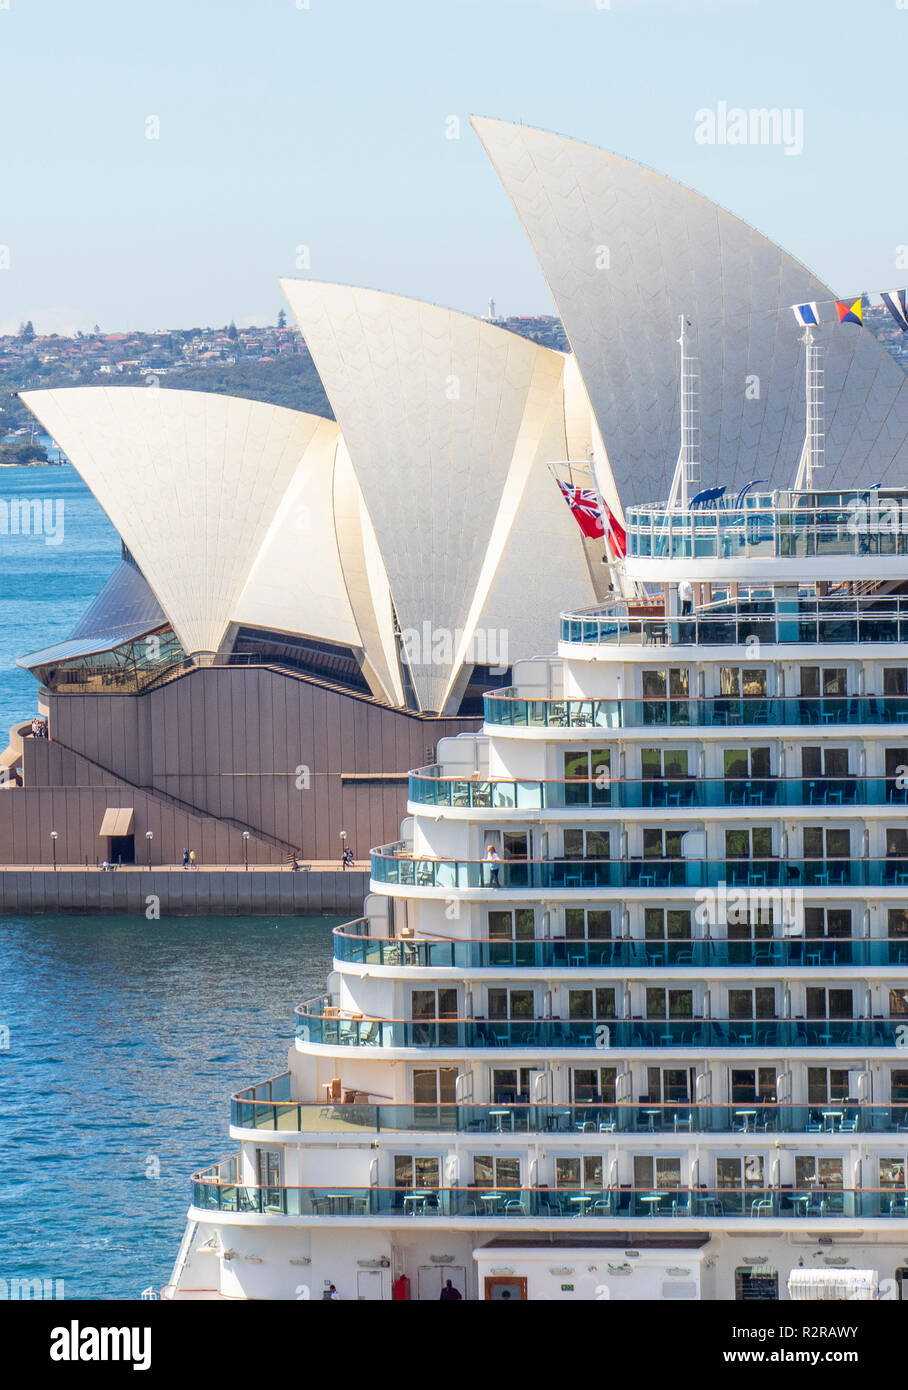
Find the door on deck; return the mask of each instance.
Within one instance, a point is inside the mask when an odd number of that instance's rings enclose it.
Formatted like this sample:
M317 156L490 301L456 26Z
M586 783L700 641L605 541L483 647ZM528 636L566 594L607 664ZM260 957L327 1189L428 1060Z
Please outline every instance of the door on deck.
M486 1276L484 1282L484 1296L486 1301L527 1301L527 1278L514 1276Z
M449 1279L460 1294L462 1299L467 1300L465 1267L451 1265L418 1266L417 1293L417 1301L439 1301L442 1290Z
M382 1271L377 1270L357 1270L357 1300L374 1301L379 1301L383 1299L383 1286Z

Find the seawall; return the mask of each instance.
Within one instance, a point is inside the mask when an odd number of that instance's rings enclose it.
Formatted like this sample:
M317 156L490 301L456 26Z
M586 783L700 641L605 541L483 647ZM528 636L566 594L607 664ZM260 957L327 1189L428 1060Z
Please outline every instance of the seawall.
M369 882L368 870L324 870L300 871L230 868L201 870L124 868L114 871L65 867L55 871L44 868L0 868L0 912L5 916L66 913L90 914L99 913L133 914L150 919L167 916L297 916L331 913L360 917Z

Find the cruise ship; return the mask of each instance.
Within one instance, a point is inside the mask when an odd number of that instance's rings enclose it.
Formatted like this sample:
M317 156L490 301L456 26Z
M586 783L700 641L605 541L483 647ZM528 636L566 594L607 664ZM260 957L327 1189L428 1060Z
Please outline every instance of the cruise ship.
M229 1128L234 1154L195 1175L185 1234L165 1299L761 1300L908 1297L908 531L908 490L818 489L802 468L795 488L631 506L626 513L625 591L604 606L562 616L556 655L515 662L513 686L487 695L482 730L441 739L432 765L413 770L399 842L374 849L365 916L334 931L334 967L323 995L299 1004L287 1070L233 1096Z

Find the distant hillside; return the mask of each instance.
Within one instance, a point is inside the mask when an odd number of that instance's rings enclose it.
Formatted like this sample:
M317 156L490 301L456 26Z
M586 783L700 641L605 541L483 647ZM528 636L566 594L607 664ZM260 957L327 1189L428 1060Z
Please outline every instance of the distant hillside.
M330 419L334 416L315 366L308 351L303 350L271 362L224 364L193 368L163 375L160 379L161 387L226 394L266 402L306 412ZM112 381L107 377L106 384L116 386L135 382Z
M280 405L332 419L333 413L310 354L303 349L272 361L201 366L169 372L156 377L162 388L192 390L232 395ZM35 418L15 393L26 390L64 389L89 386L115 389L143 385L151 374L146 371L125 371L115 376L98 372L86 374L74 381L71 371L60 369L31 375L23 382L22 373L8 370L0 373L0 463L23 463L21 443L4 445L1 437L16 430L31 428Z

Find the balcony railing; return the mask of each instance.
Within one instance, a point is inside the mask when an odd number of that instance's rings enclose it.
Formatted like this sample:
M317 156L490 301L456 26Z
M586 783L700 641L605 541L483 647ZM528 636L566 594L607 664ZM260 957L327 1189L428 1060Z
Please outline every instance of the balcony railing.
M846 1189L829 1187L675 1188L521 1188L443 1187L423 1188L366 1186L264 1187L235 1184L201 1172L193 1177L193 1206L203 1210L325 1218L337 1217L464 1218L486 1224L514 1218L641 1218L746 1219L771 1217L817 1219L888 1217L904 1221L908 1207L903 1189Z
M756 1102L729 1104L623 1102L559 1104L552 1103L326 1104L252 1098L245 1092L231 1098L231 1124L238 1128L296 1134L321 1133L362 1135L363 1131L391 1133L524 1134L698 1133L703 1134L792 1133L796 1134L908 1133L908 1102L879 1105L843 1101L812 1105Z
M487 860L452 860L413 856L408 847L401 844L377 848L371 854L371 875L374 882L421 888L513 890L534 889L646 889L719 887L720 883L735 887L805 888L812 887L881 887L908 886L908 858L799 860L778 858L705 860L665 859L589 859L505 860L491 863Z
M826 505L816 505L817 494L750 494L741 505L712 509L670 510L663 504L630 507L626 514L628 557L672 559L703 557L734 560L786 558L893 556L908 554L908 537L900 516L906 500L903 489L884 497L864 491L830 497Z
M521 810L577 808L657 808L861 806L908 805L908 790L895 777L732 778L618 779L553 779L537 781L502 779L463 779L443 776L443 769L437 766L415 770L409 774L409 800L413 803L464 809Z
M801 596L789 600L774 596L726 601L702 607L689 616L637 616L622 605L604 609L561 616L561 641L573 644L657 646L670 645L741 646L755 638L764 644L888 644L908 642L908 595L824 598Z
M602 1052L638 1048L811 1048L822 1050L831 1047L908 1048L908 1017L884 1019L659 1019L613 1018L593 1020L563 1019L385 1019L344 1016L321 1012L328 1001L323 998L297 1006L297 1037L301 1042L321 1045L393 1048L581 1048Z
M334 958L340 962L375 966L472 969L487 968L653 968L764 967L895 966L908 965L908 937L881 939L787 937L734 940L693 939L687 938L655 940L625 938L489 939L450 940L373 937L355 930L366 925L367 918L334 929Z
M871 696L789 697L754 696L734 697L618 699L525 699L513 687L484 695L485 723L513 727L534 727L608 729L656 727L673 728L775 726L882 725L908 723L908 695Z

